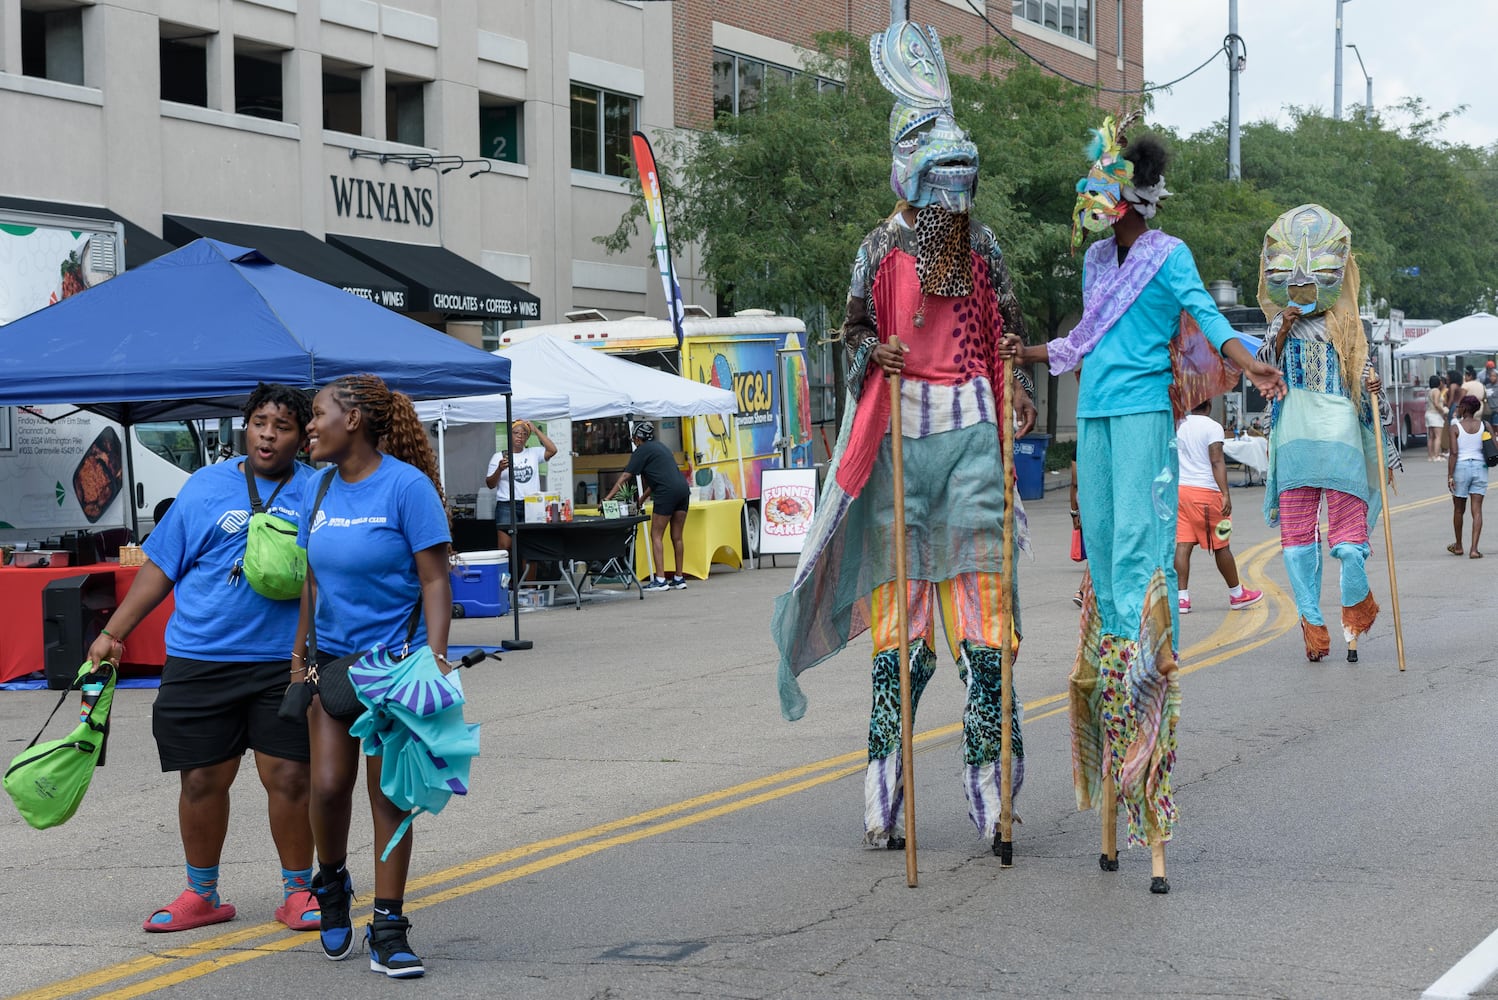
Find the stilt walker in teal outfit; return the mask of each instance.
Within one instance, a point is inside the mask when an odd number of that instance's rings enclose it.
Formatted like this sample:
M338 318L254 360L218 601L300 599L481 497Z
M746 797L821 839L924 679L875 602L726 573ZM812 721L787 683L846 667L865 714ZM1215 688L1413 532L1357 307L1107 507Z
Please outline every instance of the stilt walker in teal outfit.
M1181 241L1147 226L1167 192L1164 177L1167 154L1157 138L1125 139L1132 116L1117 126L1110 117L1093 135L1091 172L1078 185L1073 241L1079 246L1088 231L1108 234L1088 248L1083 265L1083 316L1069 335L1029 348L1010 338L1004 346L1025 362L1047 362L1052 375L1081 368L1078 402L1078 502L1090 577L1083 587L1082 639L1071 683L1074 782L1079 809L1099 805L1103 814L1102 869L1117 871L1116 812L1120 802L1127 808L1129 842L1152 847L1152 892L1168 893L1164 851L1176 818L1171 786L1179 702L1176 643L1178 617L1174 565L1177 507L1176 417L1236 379L1240 369L1271 399L1284 389L1277 368L1257 361L1223 318L1202 284L1191 253Z

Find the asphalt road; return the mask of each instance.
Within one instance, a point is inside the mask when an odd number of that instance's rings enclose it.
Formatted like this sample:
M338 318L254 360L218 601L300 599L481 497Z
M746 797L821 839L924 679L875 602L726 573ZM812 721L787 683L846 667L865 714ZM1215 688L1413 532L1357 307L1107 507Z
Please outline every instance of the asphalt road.
M779 718L767 617L792 570L724 571L688 590L523 615L521 631L537 645L465 674L471 719L484 723L471 796L416 822L416 855L407 908L429 976L405 987L370 973L362 951L340 964L324 961L313 938L269 922L280 888L259 786L244 768L220 885L241 913L233 923L172 935L144 935L139 922L181 889L175 781L158 771L148 723L152 691L119 692L109 757L79 813L66 827L37 833L7 807L0 814L0 939L6 993L25 998L368 996L437 989L448 998L823 997L1416 997L1498 926L1491 860L1498 813L1492 790L1494 564L1452 558L1444 470L1412 452L1393 515L1408 670L1397 671L1381 529L1368 568L1384 612L1353 666L1338 647L1323 664L1306 664L1276 541L1258 515L1262 488L1235 489L1235 548L1247 583L1268 593L1259 607L1233 613L1205 555L1194 558L1193 614L1183 620L1183 709L1176 780L1181 821L1170 849L1171 895L1150 896L1148 851L1125 851L1119 874L1098 871L1098 815L1075 811L1063 693L1077 638L1064 490L1029 506L1037 557L1020 565L1026 638L1017 669L1029 762L1013 869L1003 870L970 825L959 785L961 686L944 662L917 718L919 888L906 887L902 854L860 847L868 642L803 676L811 710L795 725ZM0 694L0 734L28 739L53 697L42 692ZM367 811L356 808L351 865L360 893L355 922L368 916L373 846ZM455 641L488 642L508 634L509 622L455 622ZM1323 606L1334 621L1337 564L1329 558Z

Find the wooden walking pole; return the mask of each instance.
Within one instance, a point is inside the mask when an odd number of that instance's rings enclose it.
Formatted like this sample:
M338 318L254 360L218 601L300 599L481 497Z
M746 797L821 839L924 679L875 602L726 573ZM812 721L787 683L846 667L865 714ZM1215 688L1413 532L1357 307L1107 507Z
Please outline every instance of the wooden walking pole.
M891 446L895 557L897 626L899 638L899 670L902 782L905 822L905 853L907 884L912 888L918 885L914 794L912 686L910 668L908 591L903 471L903 442L900 375L894 374L888 378L891 410ZM898 351L900 344L896 336L890 341Z
M1388 472L1378 393L1371 393L1372 412L1379 458L1379 485L1386 556L1392 605L1398 665L1400 672L1404 672L1406 664L1402 628L1402 623L1396 577L1391 526L1391 512L1388 501Z
M1014 640L1013 611L1015 497L1013 439L1015 430L1011 360L1002 361L1000 424L1004 508L1002 528L1002 570L1000 576L1003 639L1001 645L1001 673L1000 812L996 846L1001 868L1013 867L1012 823L1013 819L1013 757L1012 752L1014 704L1013 677Z

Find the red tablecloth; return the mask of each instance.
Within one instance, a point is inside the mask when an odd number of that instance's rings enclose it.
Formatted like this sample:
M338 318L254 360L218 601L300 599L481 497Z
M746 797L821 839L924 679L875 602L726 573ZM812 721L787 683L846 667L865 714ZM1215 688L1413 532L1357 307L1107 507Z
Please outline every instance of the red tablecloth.
M0 656L0 683L44 668L42 592L48 582L85 573L105 572L114 574L116 601L123 600L138 571L138 567L121 567L115 564L100 564L86 567L46 568L0 567ZM164 664L166 654L164 631L174 605L171 595L130 633L126 647L125 664L159 668Z

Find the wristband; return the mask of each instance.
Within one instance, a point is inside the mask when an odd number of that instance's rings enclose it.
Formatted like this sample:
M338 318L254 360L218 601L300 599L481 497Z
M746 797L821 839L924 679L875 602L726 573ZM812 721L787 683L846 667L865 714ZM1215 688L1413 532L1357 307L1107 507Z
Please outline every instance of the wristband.
M124 637L118 636L112 633L106 628L101 628L99 633L122 645L124 644Z

